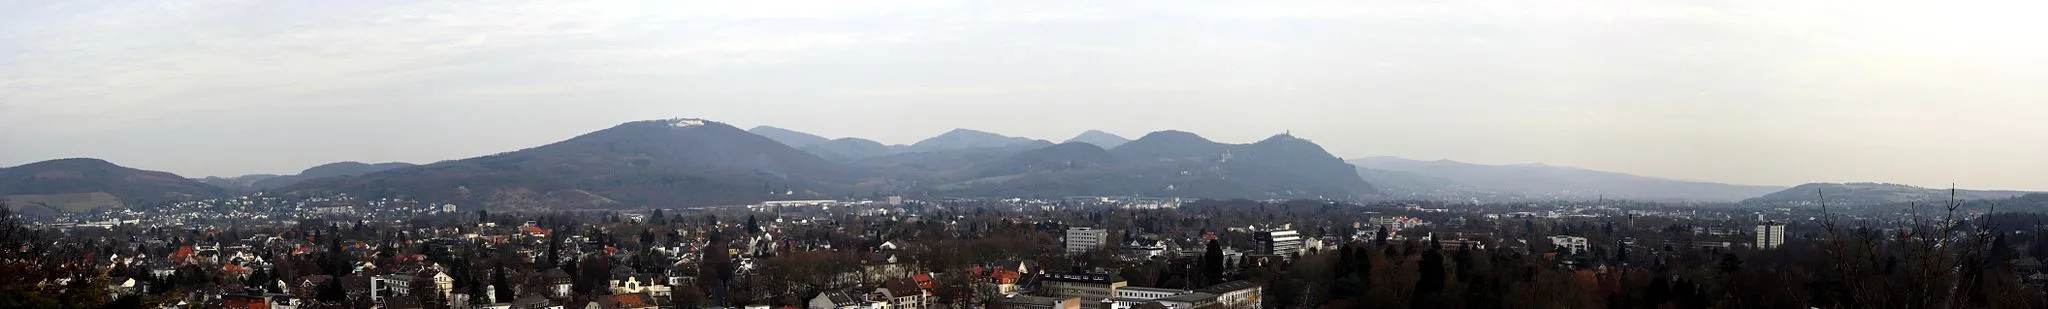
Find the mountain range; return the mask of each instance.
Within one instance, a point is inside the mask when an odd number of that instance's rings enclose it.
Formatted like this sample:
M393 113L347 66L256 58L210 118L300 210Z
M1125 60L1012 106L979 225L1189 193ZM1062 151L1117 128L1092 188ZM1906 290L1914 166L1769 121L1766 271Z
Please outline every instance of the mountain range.
M1357 166L1360 176L1387 191L1388 195L1398 198L1488 199L1497 201L1518 200L1590 200L1603 198L1656 201L1733 202L1783 190L1785 187L1736 185L1706 182L1675 180L1541 164L1497 165L1472 164L1447 160L1424 161L1390 157L1355 158L1347 162Z
M832 139L799 131L763 126L745 130L703 119L671 119L629 122L549 144L492 155L426 164L341 162L313 167L294 175L251 175L229 178L188 179L167 173L132 169L93 159L63 159L0 169L0 193L13 205L48 211L85 211L262 191L284 194L350 193L357 196L404 198L506 209L588 209L743 204L769 200L838 198L901 195L920 197L1018 197L1119 196L1225 198L1422 199L1461 201L1583 200L1599 199L1777 204L1816 200L1810 193L1818 188L1843 204L1913 201L1946 196L1923 188L1876 184L1811 184L1790 188L1675 180L1538 164L1492 165L1377 157L1342 160L1308 139L1282 134L1247 144L1220 143L1190 132L1167 130L1148 133L1134 140L1092 129L1060 143L960 128L910 145L890 145L854 137ZM2025 191L1963 191L1966 199L2010 198Z

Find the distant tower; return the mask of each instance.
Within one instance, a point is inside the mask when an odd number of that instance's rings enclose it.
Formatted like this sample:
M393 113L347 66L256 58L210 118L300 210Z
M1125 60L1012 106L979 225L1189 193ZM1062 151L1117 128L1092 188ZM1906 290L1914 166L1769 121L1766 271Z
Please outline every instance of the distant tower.
M1765 222L1756 227L1756 247L1760 249L1770 249L1775 248L1784 243L1784 236L1786 225L1773 222Z

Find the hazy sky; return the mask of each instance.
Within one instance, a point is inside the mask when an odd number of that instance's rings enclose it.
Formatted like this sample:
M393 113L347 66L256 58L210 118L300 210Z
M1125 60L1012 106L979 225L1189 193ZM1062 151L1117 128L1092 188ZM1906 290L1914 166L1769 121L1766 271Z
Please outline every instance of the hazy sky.
M960 127L1060 141L1091 128L1133 137L1164 128L1191 131L1225 142L1251 142L1289 129L1345 158L1382 155L1488 163L1545 163L1684 179L1779 185L1818 181L1882 181L1924 185L2048 190L2048 20L2042 0L1995 3L1903 1L1099 1L488 1L489 5L425 1L0 1L0 167L62 157L92 157L190 176L289 173L320 163L349 160L426 162L469 157L535 146L632 120L698 116L744 127L767 124L835 137L856 136L904 144Z

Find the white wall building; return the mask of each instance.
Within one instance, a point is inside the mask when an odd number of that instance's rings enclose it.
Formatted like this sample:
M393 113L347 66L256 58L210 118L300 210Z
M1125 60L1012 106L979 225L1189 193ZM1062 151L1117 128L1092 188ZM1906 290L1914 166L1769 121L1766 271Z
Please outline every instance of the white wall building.
M1767 222L1756 227L1756 247L1760 249L1770 249L1778 247L1784 243L1784 236L1786 225L1772 222Z
M1067 230L1065 238L1066 246L1066 252L1069 254L1081 254L1091 252L1097 250L1105 245L1108 241L1108 230L1098 229L1087 227L1074 227Z
M1549 236L1553 246L1557 248L1561 248L1560 252L1568 254L1576 254L1587 251L1589 247L1588 239L1584 237L1561 235Z

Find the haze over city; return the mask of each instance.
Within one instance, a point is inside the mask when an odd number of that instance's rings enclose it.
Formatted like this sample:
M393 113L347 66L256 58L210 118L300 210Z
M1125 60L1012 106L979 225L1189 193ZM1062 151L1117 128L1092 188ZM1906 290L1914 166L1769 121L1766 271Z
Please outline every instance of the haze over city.
M0 12L0 167L64 157L91 157L193 177L292 172L321 163L342 161L430 163L533 147L632 120L692 117L906 145L959 127L1057 141L1097 128L1133 139L1156 130L1187 130L1224 142L1243 143L1290 131L1346 158L1386 155L1495 164L1542 163L1673 178L1745 184L1788 185L1821 181L1882 181L1933 187L2048 189L2047 105L2048 60L2039 3L2017 2L1994 6L1883 1L1743 1L1709 4L1613 1L1467 2L983 2L923 1L846 3L833 1L526 3L480 7L420 2L169 1L152 3L5 2Z

